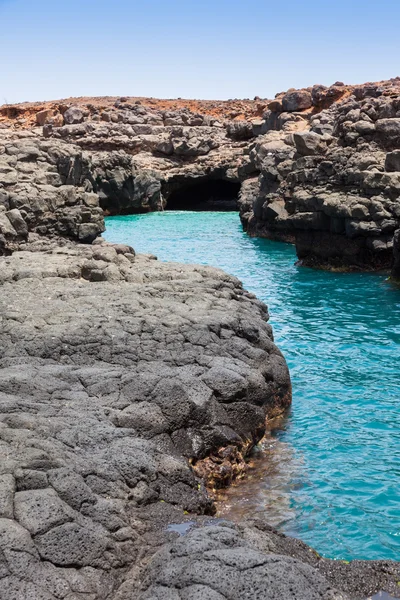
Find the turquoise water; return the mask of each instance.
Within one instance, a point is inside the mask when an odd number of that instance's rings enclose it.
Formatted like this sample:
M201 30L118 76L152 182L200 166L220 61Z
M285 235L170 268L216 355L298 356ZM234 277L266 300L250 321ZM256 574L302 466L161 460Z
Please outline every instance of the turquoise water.
M282 530L304 540L325 556L343 559L400 559L400 290L386 281L384 276L365 273L329 273L295 266L295 251L291 245L248 237L243 233L237 213L164 212L141 215L108 218L105 237L110 241L130 243L138 252L152 252L165 261L195 262L217 266L240 278L247 288L268 304L276 341L287 359L293 382L293 408L285 424L275 431L267 448L273 468L250 489L252 493L243 502L248 512L266 512Z

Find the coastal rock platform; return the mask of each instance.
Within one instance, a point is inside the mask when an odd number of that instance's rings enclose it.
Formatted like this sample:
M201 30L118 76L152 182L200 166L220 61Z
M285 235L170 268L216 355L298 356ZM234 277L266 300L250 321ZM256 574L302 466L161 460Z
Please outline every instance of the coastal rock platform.
M264 434L267 420L286 411L291 403L291 383L286 361L274 343L266 306L243 288L238 280L215 268L159 262L152 256L137 255L131 246L103 242L104 215L145 212L179 206L183 197L195 198L200 185L207 207L238 208L249 233L294 241L305 264L321 264L324 251L333 264L366 268L399 267L396 125L396 81L383 85L384 91L358 92L354 86L336 85L326 89L292 90L271 101L179 102L121 98L86 101L79 99L48 104L0 107L0 600L239 600L243 598L357 600L383 590L395 596L400 578L398 563L383 561L328 561L300 542L285 537L258 520L235 524L216 518L212 490L245 475L247 455ZM373 125L360 114L365 108ZM352 160L359 165L351 176Z

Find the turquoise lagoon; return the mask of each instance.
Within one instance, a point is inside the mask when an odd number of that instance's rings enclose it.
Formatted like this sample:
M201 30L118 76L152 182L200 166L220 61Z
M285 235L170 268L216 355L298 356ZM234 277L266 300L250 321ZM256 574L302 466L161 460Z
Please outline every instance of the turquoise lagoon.
M241 279L245 287L268 304L276 341L288 361L293 384L293 407L287 419L274 429L255 458L256 469L246 482L232 488L226 496L222 513L233 518L263 512L268 519L281 530L308 543L324 556L340 559L400 559L400 289L390 284L384 275L365 273L334 273L297 267L294 246L267 240L250 238L243 232L237 212L167 212L106 218L106 237L108 241L129 243L139 252L156 254L160 260L207 264L219 267Z

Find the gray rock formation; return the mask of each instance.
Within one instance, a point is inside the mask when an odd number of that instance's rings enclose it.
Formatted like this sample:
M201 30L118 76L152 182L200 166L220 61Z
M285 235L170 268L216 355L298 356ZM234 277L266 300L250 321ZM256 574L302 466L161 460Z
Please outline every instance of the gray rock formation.
M15 252L1 261L0 338L0 598L112 598L140 561L163 539L161 534L149 536L157 518L184 518L184 512L198 514L214 512L203 483L194 474L213 455L214 480L218 480L218 469L235 469L229 458L233 448L245 455L264 433L266 417L286 409L290 403L290 381L286 363L273 342L266 307L243 289L237 280L216 269L163 263L136 255L129 246L100 243L85 246L71 243L41 252L41 238L30 241L30 251Z
M299 260L308 265L372 269L389 268L393 263L393 234L400 224L400 163L399 159L400 133L398 113L400 106L400 85L397 79L378 85L369 84L350 89L338 99L342 87L324 88L315 85L310 92L292 91L271 103L265 121L268 132L253 142L250 155L254 169L260 172L257 185L243 187L241 197L241 211L242 221L249 234L295 242Z
M103 112L76 104L37 111L33 130L0 129L0 600L103 600L288 598L361 599L383 588L395 595L400 577L397 562L356 562L350 565L324 560L302 543L285 538L262 523L222 524L212 518L215 508L206 489L229 483L245 469L244 457L264 434L266 419L287 410L291 400L290 378L285 361L273 341L267 309L236 280L217 269L157 262L152 256L137 256L130 246L106 244L99 236L104 229L103 214L160 210L190 187L209 186L209 197L241 188L241 217L249 232L296 242L300 257L374 267L388 264L394 229L399 226L397 208L398 126L393 97L380 109L381 92L372 86L349 90L338 84L281 94L270 106L262 121L225 122L187 110L157 110L121 100ZM197 528L182 540L167 526L190 520ZM399 233L395 234L395 273L399 273ZM368 108L370 121L358 108Z
M394 262L392 272L393 276L397 279L400 279L400 230L397 230L394 237Z
M59 113L49 109L37 113L36 120L45 126L26 131L0 129L0 218L0 251L5 254L25 241L29 232L90 242L103 230L102 209L111 214L135 213L181 206L182 199L193 198L193 207L202 208L196 196L205 196L204 207L233 208L241 185L240 211L243 223L249 234L295 242L299 259L307 265L372 269L389 268L393 263L393 237L400 224L399 192L400 146L399 108L400 84L397 79L377 85L315 87L305 90L290 90L269 103L262 120L244 121L221 120L185 109L167 110L120 101L100 112L87 105L61 106Z
M154 557L141 577L140 586L132 590L132 596L121 596L142 600L170 598L174 600L202 600L207 598L218 600L250 598L261 600L268 598L300 600L304 598L319 598L336 599L353 598L364 599L373 595L376 590L386 590L395 596L397 592L396 578L399 573L398 564L393 562L354 561L350 564L340 561L333 561L321 558L317 553L303 543L286 537L259 520L249 520L235 526L231 523L210 520L205 527L193 528L182 538L169 545L164 546Z
M103 212L99 205L99 200L90 183L89 160L78 147L50 142L29 131L16 133L0 129L0 256L18 248L20 244L27 241L29 232L48 237L63 237L91 243L104 229Z
M248 175L250 163L247 151L248 141L238 140L230 122L224 124L206 115L201 115L182 110L176 112L151 110L142 106L118 103L115 107L98 115L78 106L65 107L61 123L52 109L37 112L36 122L45 126L16 132L13 128L0 128L0 253L7 254L25 242L30 232L50 237L62 237L90 244L104 229L103 210L110 214L136 213L163 209L168 203L170 196L187 188L210 185L205 194L212 202L230 200L229 208L236 205L237 188ZM252 123L245 123L247 138L254 135Z
M154 557L147 571L143 587L147 588L144 592L133 597L143 600L167 599L174 600L225 600L229 598L243 598L280 600L284 598L290 600L344 600L347 596L333 589L328 582L314 569L308 565L290 557L259 552L237 532L229 527L209 526L194 531L170 546L166 546Z

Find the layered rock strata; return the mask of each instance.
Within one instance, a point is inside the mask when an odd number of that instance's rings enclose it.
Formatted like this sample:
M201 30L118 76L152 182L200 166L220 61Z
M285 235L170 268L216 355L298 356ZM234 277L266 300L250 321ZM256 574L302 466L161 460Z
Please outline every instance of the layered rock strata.
M29 230L48 235L60 234L84 242L94 238L102 229L99 206L110 214L136 213L164 209L168 204L168 198L177 191L208 183L210 200L217 201L224 183L238 184L247 177L250 164L247 154L248 139L256 134L259 121L247 122L226 119L222 121L212 114L192 113L189 109L163 110L133 102L118 101L99 110L91 104L83 106L58 107L63 113L48 109L36 113L37 127L18 128L19 119L4 118L0 124L0 206L25 211ZM0 224L0 232L9 239L13 231ZM26 202L26 198L39 198L36 202ZM72 221L78 229L73 230ZM67 218L73 212L72 220Z

